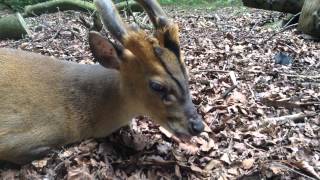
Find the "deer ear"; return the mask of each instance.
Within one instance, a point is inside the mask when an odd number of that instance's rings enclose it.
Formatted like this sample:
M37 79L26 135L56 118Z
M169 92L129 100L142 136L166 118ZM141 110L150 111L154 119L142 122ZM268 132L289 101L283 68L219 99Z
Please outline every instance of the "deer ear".
M91 51L95 59L103 66L107 68L115 69L119 70L120 66L120 59L117 53L118 52L109 40L102 36L99 32L94 31L90 31L92 32L89 32L89 43Z

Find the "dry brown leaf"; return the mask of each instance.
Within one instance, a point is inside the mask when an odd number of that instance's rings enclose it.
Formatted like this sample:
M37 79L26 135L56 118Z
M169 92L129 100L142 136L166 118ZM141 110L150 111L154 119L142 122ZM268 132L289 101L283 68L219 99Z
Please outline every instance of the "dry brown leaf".
M308 162L304 161L299 161L301 162L297 162L293 164L300 169L302 169L304 171L309 172L307 173L311 175L315 178L320 179L320 175L315 171L314 167L311 166Z
M180 143L179 142L179 147L183 152L184 150L186 154L193 155L197 154L197 153L199 150L200 149L196 146L192 144Z
M33 161L32 164L34 166L38 168L42 168L46 166L48 162L49 158L43 158L45 159Z
M135 172L134 174L127 178L127 180L148 180L146 176L142 171L137 171L139 172Z
M173 135L173 134L161 126L159 126L159 128L160 132L164 134L167 138L171 138Z
M206 124L208 123L203 123L204 125L204 131L210 133L212 132L211 128Z
M4 180L13 180L18 179L19 173L17 170L12 170L10 169L6 171L0 171L0 178Z
M175 158L178 162L187 162L187 159L183 153L174 149L173 150L172 152Z
M227 99L227 103L230 104L237 103L246 104L248 103L248 99L243 93L236 91L234 91Z
M168 142L164 141L162 142L157 145L157 150L160 152L158 153L167 154L172 150L172 144Z
M277 166L270 166L270 168L275 175L281 174L283 171L283 169L281 167Z
M208 171L213 169L216 168L222 167L223 165L221 161L213 159L214 160L212 160L206 165L204 169Z
M206 152L210 151L215 145L214 141L212 140L214 139L209 139L209 142L207 142L201 145L200 148L201 151Z
M220 160L230 165L231 163L231 161L228 153L224 153L221 157Z
M228 173L234 176L238 176L239 174L239 172L238 168L230 168L229 170L228 168Z
M251 169L255 161L255 159L253 158L249 158L251 159L246 159L242 161L242 168L246 170L247 170Z
M94 179L93 175L91 175L88 168L84 165L82 167L78 167L73 169L69 169L67 179L70 180L80 180L78 179L85 180L94 180Z
M236 142L233 146L234 149L238 151L236 152L242 153L247 150L247 148L245 144L244 143L240 143Z
M177 165L175 165L175 176L176 174L177 178L182 179L182 178L179 166Z
M192 170L199 173L204 173L204 171L200 168L193 164L190 166L191 170Z
M183 178L190 179L203 179L203 174L195 171L183 169L193 164L200 169L210 169L208 178L215 179L235 179L254 170L255 162L247 171L238 163L239 159L254 159L260 162L267 159L281 159L289 162L302 160L309 163L302 163L296 166L299 172L315 178L320 172L319 154L317 150L319 146L319 116L303 118L300 122L295 121L279 126L263 121L268 117L280 117L307 111L319 113L319 78L315 78L320 74L319 54L320 44L316 42L303 40L301 35L295 30L290 30L278 34L269 41L264 42L265 38L276 32L274 28L266 28L263 23L271 21L279 21L284 17L282 13L247 8L243 13L234 7L220 9L216 12L192 9L180 11L176 8L167 11L181 27L181 47L190 77L190 92L196 105L208 126L205 125L205 132L200 135L203 140L196 141L196 147L175 148L181 142L170 133L159 130L157 126L145 119L137 118L133 125L133 131L138 132L149 140L150 136L160 138L166 136L172 140L162 139L156 143L161 144L144 148L128 148L126 142L132 145L134 141L123 141L120 136L125 133L132 134L125 128L109 136L105 142L98 142L99 150L89 144L75 144L60 153L52 155L47 162L34 166L29 164L7 176L12 178L37 179L51 178L52 174L56 174L58 179L67 178L70 166L75 168L83 163L90 167L90 174L94 174L96 179L130 179L155 179L159 177L166 179L173 179L179 177L179 173L165 167L161 168L152 166L144 167L124 164L125 167L115 168L114 164L109 162L135 158L146 158L150 156L159 156L165 160L175 161L180 169ZM76 16L80 14L90 21L88 13L70 11L66 12L61 11L56 13L24 18L31 24L30 29L34 31L32 37L16 41L0 40L0 47L20 48L25 50L58 57L62 60L73 61L82 64L94 64L92 55L89 49L87 37L88 30L80 25ZM271 170L253 177L264 179L276 176L282 179L296 179L296 174L272 165ZM293 66L287 66L275 65L274 57L277 52L284 52L294 58ZM231 91L227 100L220 99L221 95L237 82L237 88ZM146 22L145 15L136 14L137 21ZM0 169L0 180L9 171L5 169ZM214 140L215 146L210 148L210 140ZM137 154L133 149L144 149ZM257 166L257 172L262 172L261 166ZM296 103L305 105L292 107Z

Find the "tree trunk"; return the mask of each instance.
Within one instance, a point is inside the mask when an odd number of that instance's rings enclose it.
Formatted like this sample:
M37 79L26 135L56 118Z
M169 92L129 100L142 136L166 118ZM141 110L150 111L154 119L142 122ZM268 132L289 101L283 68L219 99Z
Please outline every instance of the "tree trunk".
M40 15L44 13L53 13L59 11L72 10L76 10L86 12L92 12L96 10L96 9L93 3L85 1L79 0L52 0L46 2L40 3L33 5L26 6L24 10L24 15L25 17L34 16ZM142 11L142 7L133 1L129 1L129 5L132 11ZM123 10L127 7L127 3L126 2L123 2L116 4L117 9L119 10Z
M299 20L299 24L298 28L304 33L315 37L320 38L320 0L306 0L302 9L302 12Z
M13 12L11 8L5 4L0 2L0 17L10 14L14 13Z
M30 31L29 31L27 26L23 18L20 13L15 13L17 14L13 14L6 16L2 17L0 20L0 39L19 39L26 35L30 35Z
M303 6L304 0L242 0L243 4L248 7L257 8L261 9L270 10L288 13L296 14L300 12ZM308 1L310 0L306 0Z

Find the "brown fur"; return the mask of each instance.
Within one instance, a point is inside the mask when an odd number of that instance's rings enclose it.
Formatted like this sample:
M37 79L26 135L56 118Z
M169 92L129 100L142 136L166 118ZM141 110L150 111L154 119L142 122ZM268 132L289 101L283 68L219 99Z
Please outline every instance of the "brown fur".
M128 120L132 117L135 110L131 110L126 104L124 100L125 96L121 96L119 80L119 72L106 69L98 65L93 66L83 65L61 61L32 53L8 49L0 49L0 133L0 160L9 160L17 163L26 161L35 158L27 153L40 147L54 147L81 140L85 138L105 136L122 126L128 123ZM114 107L119 108L114 111Z
M157 30L156 37L151 37L141 30L127 30L119 26L119 14L111 17L107 13L107 18L101 19L110 20L111 32L119 32L119 27L123 33L115 35L122 43L123 47L116 48L97 32L89 34L89 43L94 56L101 65L83 65L62 61L33 53L9 49L0 49L0 159L21 164L43 156L53 148L88 138L104 137L125 125L134 117L138 115L149 115L158 123L173 133L189 135L199 134L203 129L202 122L191 100L188 89L188 84L182 57L176 57L178 50L180 55L178 26L173 24ZM150 86L150 82L158 82L166 89L165 96ZM115 7L106 5L104 1L99 1L104 7L97 8L108 10ZM164 42L165 38L169 39L173 48L166 48Z

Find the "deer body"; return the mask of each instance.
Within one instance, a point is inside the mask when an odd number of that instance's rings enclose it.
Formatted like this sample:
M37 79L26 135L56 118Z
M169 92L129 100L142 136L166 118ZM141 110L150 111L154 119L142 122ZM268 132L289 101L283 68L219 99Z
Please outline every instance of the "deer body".
M95 0L96 5L105 26L121 44L113 44L97 32L89 32L89 43L93 55L100 65L82 65L75 63L62 61L33 53L9 49L0 49L0 160L23 164L47 154L51 149L88 138L93 138L106 136L121 127L129 123L132 118L139 115L147 115L152 117L156 122L175 134L190 136L200 134L204 127L195 107L192 102L188 88L188 80L183 60L180 53L178 34L178 27L169 21L157 2L153 0L137 0L146 10L156 29L155 36L151 37L141 30L130 28L123 23L111 0Z
M134 106L126 105L125 97L121 95L119 78L119 72L112 69L108 69L104 68L100 65L82 65L75 63L57 60L44 56L17 50L5 49L0 49L0 117L0 159L5 159L9 156L4 152L9 152L18 155L20 150L25 151L26 148L31 150L40 147L44 147L57 146L79 141L86 138L106 136L129 122L130 119L136 115L134 110L130 111Z

